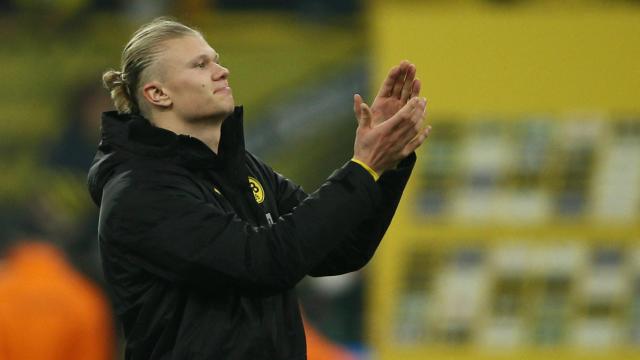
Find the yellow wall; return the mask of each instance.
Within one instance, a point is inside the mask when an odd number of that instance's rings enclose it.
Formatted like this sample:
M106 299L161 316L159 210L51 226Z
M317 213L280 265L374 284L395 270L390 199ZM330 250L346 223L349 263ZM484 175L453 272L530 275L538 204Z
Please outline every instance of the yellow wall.
M418 65L419 77L424 81L423 92L429 99L431 113L480 114L484 113L515 114L530 112L561 112L571 109L605 109L617 112L638 112L640 106L640 7L554 7L549 5L510 7L494 7L480 4L465 6L448 5L434 6L427 2L375 1L372 9L370 23L376 84L380 83L388 68L405 57Z
M603 113L609 116L640 114L640 6L631 6L625 3L607 6L599 2L571 2L571 7L545 3L527 2L520 6L492 6L482 2L456 2L446 5L414 1L372 1L369 14L370 42L374 61L373 72L375 91L390 67L407 58L417 65L419 78L424 82L422 94L429 99L427 120L434 120L433 138L438 136L438 119L450 116L465 121L491 116L507 120L533 114L544 114L561 120L567 113L579 111ZM489 230L488 239L504 229L479 229L473 225L455 223L444 226L417 223L421 218L413 216L413 200L419 180L413 175L394 222L374 260L369 279L368 331L370 344L382 359L410 359L437 358L457 359L478 358L479 354L473 350L438 347L403 348L394 343L391 329L398 293L401 289L401 274L405 255L410 252L419 233L427 243L435 239L455 238L457 229L468 234ZM637 356L638 350L619 349L617 353L578 353L566 348L554 351L530 349L518 352L517 358L543 358L549 355L561 358L597 359ZM553 235L559 227L535 226L524 229L514 225L506 233L543 234ZM578 223L559 229L571 235L580 235L582 224ZM628 242L630 232L638 235L638 228L631 229L601 228L604 233L613 230L625 235ZM504 358L514 358L510 351ZM420 171L420 163L413 174ZM432 230L441 235L429 234ZM494 354L485 355L492 359Z

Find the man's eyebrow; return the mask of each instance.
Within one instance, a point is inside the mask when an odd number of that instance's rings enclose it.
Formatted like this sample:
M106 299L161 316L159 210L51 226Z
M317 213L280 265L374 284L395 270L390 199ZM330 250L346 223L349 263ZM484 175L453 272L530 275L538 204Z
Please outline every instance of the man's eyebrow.
M206 60L210 59L210 56L207 54L202 54L197 56L190 61L190 63L194 63L201 60ZM213 58L214 61L217 62L219 61L219 57L220 58L218 53L215 53L215 55Z

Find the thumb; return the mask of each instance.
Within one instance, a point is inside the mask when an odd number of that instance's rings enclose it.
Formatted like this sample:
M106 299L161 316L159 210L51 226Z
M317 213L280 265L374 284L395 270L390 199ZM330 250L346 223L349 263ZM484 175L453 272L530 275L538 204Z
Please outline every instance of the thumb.
M356 120L359 124L362 112L361 109L361 105L363 102L363 101L362 97L358 94L354 94L354 108L353 106L354 113L356 117Z
M371 109L369 107L366 103L363 102L360 104L361 114L359 121L359 126L365 127L366 128L370 128L372 124L372 119L373 117Z

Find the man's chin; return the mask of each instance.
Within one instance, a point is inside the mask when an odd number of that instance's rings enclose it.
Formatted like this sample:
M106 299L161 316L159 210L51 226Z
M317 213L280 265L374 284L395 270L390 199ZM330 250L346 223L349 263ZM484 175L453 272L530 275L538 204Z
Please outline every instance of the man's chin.
M235 99L234 101L233 97L230 97L228 105L227 104L229 114L233 113L233 112L235 109Z
M224 97L224 98L217 102L216 107L216 112L224 114L232 114L235 108L235 101L232 95L230 93L229 95Z
M234 113L235 107L234 103L232 101L230 104L225 106L217 111L213 115L214 118L224 120L228 117Z
M226 105L222 112L221 110L221 115L225 118L232 114L234 114L233 113L235 109L235 104L232 100L228 105Z

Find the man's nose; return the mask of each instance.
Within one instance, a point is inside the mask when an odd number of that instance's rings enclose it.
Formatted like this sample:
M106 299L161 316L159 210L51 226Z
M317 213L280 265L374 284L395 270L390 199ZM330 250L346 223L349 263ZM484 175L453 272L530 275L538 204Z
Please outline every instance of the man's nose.
M219 64L215 64L215 69L212 75L213 79L216 80L225 79L229 77L230 71L226 68L223 66Z

